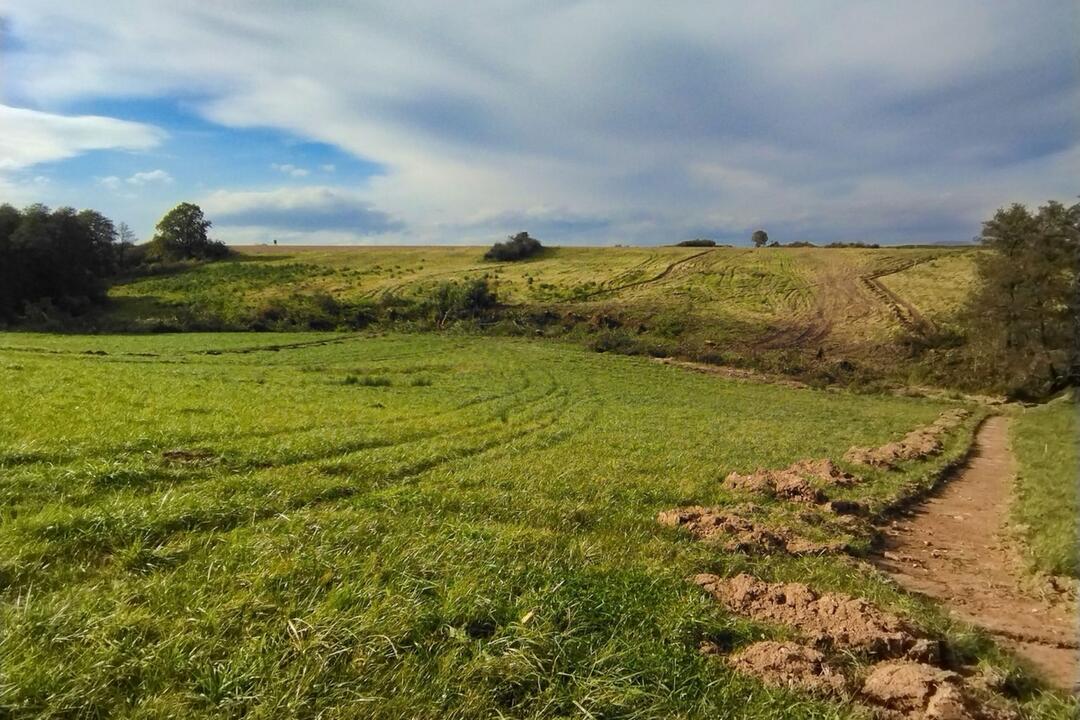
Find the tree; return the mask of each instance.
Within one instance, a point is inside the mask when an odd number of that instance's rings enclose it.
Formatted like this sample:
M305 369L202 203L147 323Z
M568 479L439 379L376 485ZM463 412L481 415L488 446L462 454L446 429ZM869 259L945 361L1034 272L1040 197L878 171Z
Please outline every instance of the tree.
M138 240L137 237L130 227L124 221L118 224L117 230L119 241L122 245L132 245L136 244Z
M769 240L768 234L762 228L754 231L751 238L753 245L757 248L765 246Z
M981 240L986 251L977 260L978 287L964 313L972 355L974 376L988 379L1013 396L1040 397L1077 380L1079 364L1077 357L1080 328L1077 319L1080 301L1077 297L1080 268L1080 204L1069 208L1052 200L1033 213L1020 203L998 210L982 229Z
M27 304L43 301L68 312L79 312L90 303L104 298L105 280L116 271L118 259L115 230L111 221L100 213L90 210L76 211L71 208L60 208L54 211L41 204L29 206L21 212L8 205L0 206L0 317L15 318L23 314Z
M204 260L220 259L229 253L224 243L211 240L206 233L213 223L206 219L201 208L193 203L184 202L179 204L163 216L156 227L156 232L151 244L150 256L155 259L170 261L193 259Z

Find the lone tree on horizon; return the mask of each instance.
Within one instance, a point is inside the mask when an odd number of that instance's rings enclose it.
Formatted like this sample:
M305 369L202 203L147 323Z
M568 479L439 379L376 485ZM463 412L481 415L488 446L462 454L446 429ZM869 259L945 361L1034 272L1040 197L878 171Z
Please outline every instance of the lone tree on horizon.
M214 260L224 257L229 253L223 242L211 240L206 233L213 223L206 219L201 208L196 204L184 202L179 204L163 216L157 225L155 235L151 243L151 254L159 259L172 261L190 259Z
M754 246L758 248L765 246L768 243L769 239L767 232L761 229L758 229L753 232L751 239Z

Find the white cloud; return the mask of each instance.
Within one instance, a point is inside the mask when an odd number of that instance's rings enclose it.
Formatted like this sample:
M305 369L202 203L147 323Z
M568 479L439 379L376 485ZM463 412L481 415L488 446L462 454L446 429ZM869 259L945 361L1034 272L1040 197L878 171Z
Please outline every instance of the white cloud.
M271 167L280 172L291 177L298 178L307 177L310 173L307 169L290 164L283 164L273 163Z
M336 172L336 166L333 164L324 164L320 166L321 170L325 172L330 173Z
M95 177L95 183L112 191L118 191L122 186L122 179L116 176L106 176L104 177Z
M4 105L0 105L0 171L18 170L45 162L60 160L91 150L116 149L137 151L150 149L159 144L165 135L161 130L148 125L112 118L88 115L80 116L67 116Z
M150 171L138 172L127 178L125 182L132 185L140 186L155 183L169 184L173 183L173 178L169 173L161 169L157 169Z

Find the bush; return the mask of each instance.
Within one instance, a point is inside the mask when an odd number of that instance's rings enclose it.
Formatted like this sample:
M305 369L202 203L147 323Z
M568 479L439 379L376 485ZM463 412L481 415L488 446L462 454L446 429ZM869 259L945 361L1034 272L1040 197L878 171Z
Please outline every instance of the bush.
M676 247L714 247L718 245L715 240L703 238L695 238L697 239L685 240L677 243Z
M490 287L486 278L474 278L466 281L449 281L441 283L435 287L426 303L429 316L436 326L440 328L455 320L478 317L497 305L497 298L495 293Z
M504 242L496 242L484 255L484 260L507 261L517 261L533 256L543 250L541 243L526 232L520 232Z

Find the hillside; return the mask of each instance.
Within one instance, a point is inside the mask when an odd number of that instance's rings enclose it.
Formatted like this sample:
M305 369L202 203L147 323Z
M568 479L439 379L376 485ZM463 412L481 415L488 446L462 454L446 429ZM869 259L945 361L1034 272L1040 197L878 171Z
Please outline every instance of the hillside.
M442 281L487 276L504 307L502 332L529 332L580 338L618 350L729 363L752 361L795 374L808 367L891 367L897 364L896 344L903 336L924 333L948 321L965 297L971 282L974 250L951 248L822 249L818 248L551 248L535 259L513 263L484 262L479 247L245 247L229 262L193 266L171 274L138 278L113 286L111 309L100 321L105 329L243 329L253 327L304 328L305 316L300 306L334 306L337 317L310 323L317 328L349 323L339 315L423 299Z

